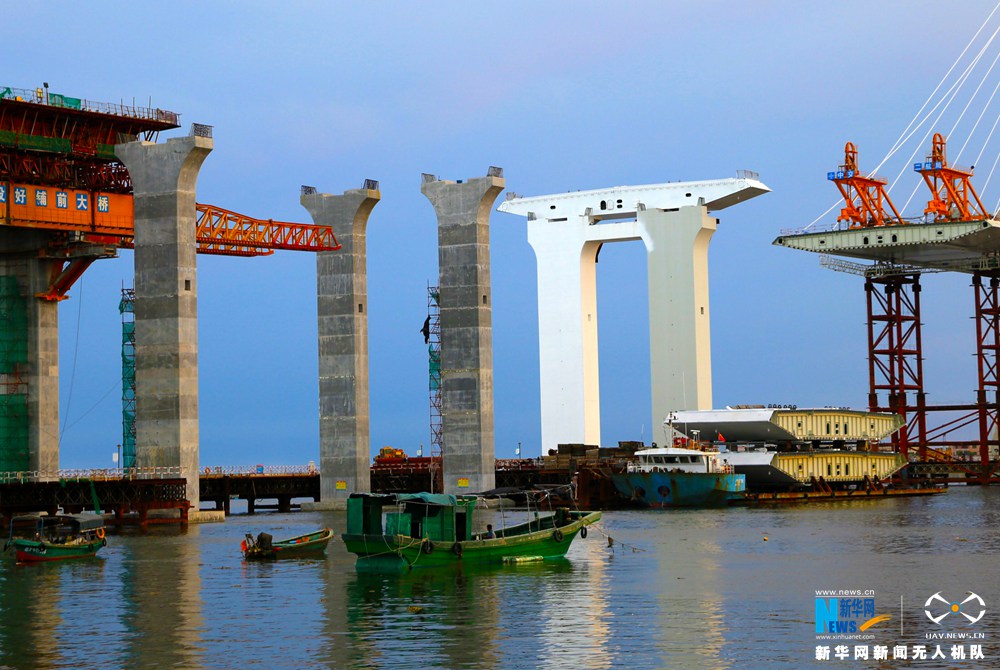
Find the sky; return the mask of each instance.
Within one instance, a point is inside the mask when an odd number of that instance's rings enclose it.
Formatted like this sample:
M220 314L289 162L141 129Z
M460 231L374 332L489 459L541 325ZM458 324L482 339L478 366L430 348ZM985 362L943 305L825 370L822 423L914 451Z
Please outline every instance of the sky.
M32 89L47 81L53 94L168 109L181 114L182 129L160 135L159 141L187 134L192 122L214 126L214 146L198 178L197 200L261 218L311 223L298 198L301 184L337 194L377 178L383 197L368 219L368 258L371 449L392 445L413 454L429 445L426 349L419 331L427 313L427 286L437 283L437 236L435 210L420 192L421 172L453 180L485 176L489 165L504 167L507 189L526 196L614 186L736 177L736 170L754 170L773 192L721 212L709 254L714 406L750 403L866 407L868 384L863 279L821 268L817 255L771 246L781 230L809 225L840 199L825 174L843 162L845 141L855 142L863 169L876 167L991 12L995 0L812 3L798 0L659 2L362 3L332 2L20 3L17 27L0 44L7 86ZM281 252L257 259L199 256L200 453L203 466L298 465L319 459L315 257L307 252ZM120 289L133 283L133 254L123 250L118 259L95 262L60 305L61 467L109 467L121 436ZM535 261L523 218L494 211L491 220L496 455L541 454ZM662 427L651 425L646 274L642 244L606 245L597 265L602 443L659 439ZM967 275L927 275L923 282L925 381L930 403L973 402L976 385L973 297ZM957 142L971 139L963 159L986 148L975 182L989 209L1000 200L1000 176L982 186L1000 145L946 115L932 130L949 134L952 163ZM907 169L912 151L929 152L923 129L879 174L902 178L891 194L899 208L919 181ZM904 216L921 212L927 195L919 191ZM977 102L987 129L998 114ZM816 224L833 223L838 206Z

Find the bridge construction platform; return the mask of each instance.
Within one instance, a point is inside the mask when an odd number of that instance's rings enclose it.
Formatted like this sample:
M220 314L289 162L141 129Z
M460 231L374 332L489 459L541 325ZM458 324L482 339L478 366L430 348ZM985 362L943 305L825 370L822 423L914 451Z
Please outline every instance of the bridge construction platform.
M120 476L102 476L90 471L66 472L62 476L37 480L6 478L0 480L0 513L6 526L14 515L41 511L56 515L61 510L66 513L78 513L86 510L114 515L106 521L111 525L140 525L167 523L187 524L190 505L186 492L186 479L165 473L157 477L132 478Z

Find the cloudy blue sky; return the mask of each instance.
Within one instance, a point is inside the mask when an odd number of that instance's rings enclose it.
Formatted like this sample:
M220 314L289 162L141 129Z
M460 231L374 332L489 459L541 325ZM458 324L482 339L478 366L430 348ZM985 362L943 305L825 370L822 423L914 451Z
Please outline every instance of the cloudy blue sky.
M863 169L877 165L992 10L995 0L866 2L736 1L666 2L635 2L237 3L22 3L0 46L7 86L33 88L47 80L53 92L105 102L133 101L180 112L185 131L192 122L214 125L215 148L199 173L198 200L259 217L310 222L298 201L300 184L335 194L377 178L383 196L368 225L372 449L391 444L411 452L429 443L426 355L419 329L426 313L426 285L437 282L436 218L419 187L423 171L451 180L483 176L490 164L504 167L508 189L527 195L622 185L731 177L739 169L755 170L774 192L723 212L710 252L714 405L749 403L865 406L867 389L865 309L862 279L821 269L815 256L770 246L781 229L807 225L838 200L825 174L842 162L845 141L857 144ZM315 259L307 253L282 252L260 259L199 257L201 460L205 465L295 464L318 459ZM132 282L132 255L94 265L60 308L62 467L108 466L121 434L119 292ZM497 456L540 453L535 262L522 218L494 212L491 223ZM639 243L605 247L598 269L603 443L656 438L649 422L648 334L644 254ZM923 283L925 374L931 403L971 402L975 388L973 302L968 276L928 276ZM917 146L913 143L880 172L894 178ZM905 173L893 195L901 207L917 182ZM992 209L1000 198L999 176L981 191ZM956 130L949 148L970 134L968 120ZM967 156L977 155L985 140L973 136ZM997 156L996 144L981 162L987 169ZM922 191L905 214L923 209ZM955 115L933 129L950 133ZM987 111L986 129L998 114Z

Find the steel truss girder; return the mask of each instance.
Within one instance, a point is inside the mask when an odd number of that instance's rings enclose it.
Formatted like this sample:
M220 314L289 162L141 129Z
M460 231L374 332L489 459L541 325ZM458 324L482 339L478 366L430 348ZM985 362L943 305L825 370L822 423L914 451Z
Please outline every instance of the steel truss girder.
M132 187L129 174L123 164L99 159L90 159L52 154L32 153L6 149L0 151L0 180L83 190L113 193L132 193Z

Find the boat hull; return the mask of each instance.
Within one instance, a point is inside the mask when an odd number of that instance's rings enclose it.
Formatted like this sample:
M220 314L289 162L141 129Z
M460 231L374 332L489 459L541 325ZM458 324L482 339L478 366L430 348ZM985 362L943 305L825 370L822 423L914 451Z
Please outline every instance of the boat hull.
M586 527L600 519L600 512L589 514L557 528L548 527L541 530L511 536L453 542L424 540L402 535L368 535L346 534L342 536L347 549L358 556L356 566L358 570L395 571L416 568L440 568L444 567L498 565L520 558L544 560L564 558L576 535L586 535Z
M91 558L95 556L100 549L106 545L106 541L102 539L76 544L58 544L22 539L15 539L10 542L10 547L13 551L17 562L25 563L46 562Z
M641 505L653 508L692 507L704 507L723 506L742 500L746 489L745 476L740 474L721 473L667 472L652 471L648 472L635 472L613 473L611 479L620 494Z
M328 528L316 532L282 541L274 542L270 549L265 549L255 546L243 546L244 558L248 560L271 560L289 558L316 557L322 555L325 551L329 542L333 536L333 531Z

